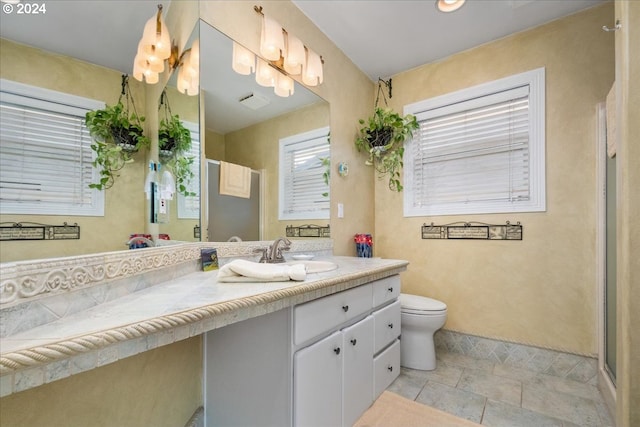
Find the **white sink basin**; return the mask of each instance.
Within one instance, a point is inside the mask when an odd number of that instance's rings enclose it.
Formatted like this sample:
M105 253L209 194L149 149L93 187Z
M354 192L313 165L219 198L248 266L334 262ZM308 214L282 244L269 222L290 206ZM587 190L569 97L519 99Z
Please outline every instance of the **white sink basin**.
M337 269L338 265L332 262L328 261L316 260L318 261L310 260L295 260L284 263L286 265L292 265L301 264L305 265L306 271L308 274L315 273L319 273L331 271Z

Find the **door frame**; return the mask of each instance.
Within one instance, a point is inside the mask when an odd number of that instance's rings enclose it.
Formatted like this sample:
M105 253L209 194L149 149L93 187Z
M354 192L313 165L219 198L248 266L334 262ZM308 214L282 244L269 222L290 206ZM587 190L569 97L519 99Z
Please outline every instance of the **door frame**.
M597 320L596 324L598 344L598 385L603 395L611 413L615 413L616 401L616 389L605 367L605 326L605 322L606 262L606 165L607 161L606 132L606 111L605 102L596 105L596 222L596 270Z

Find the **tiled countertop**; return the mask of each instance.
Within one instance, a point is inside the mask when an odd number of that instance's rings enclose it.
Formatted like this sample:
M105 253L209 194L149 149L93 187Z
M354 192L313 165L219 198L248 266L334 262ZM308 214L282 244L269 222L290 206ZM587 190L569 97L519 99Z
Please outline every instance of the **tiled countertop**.
M122 358L190 337L236 322L255 317L350 288L404 271L408 263L404 261L374 258L334 257L322 257L335 263L340 267L330 272L309 274L304 282L236 283L217 283L217 271L191 273L135 292L34 328L3 338L0 356L0 389L2 396L33 387L118 360Z

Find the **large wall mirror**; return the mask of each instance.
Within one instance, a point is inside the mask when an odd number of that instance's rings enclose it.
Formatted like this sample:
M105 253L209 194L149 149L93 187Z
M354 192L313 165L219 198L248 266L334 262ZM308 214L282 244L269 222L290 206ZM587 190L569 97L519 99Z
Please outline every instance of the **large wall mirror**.
M191 125L205 155L199 162L223 161L246 166L261 173L261 219L258 238L267 240L283 235L287 225L317 224L326 226L330 219L278 220L278 144L281 139L329 126L329 104L296 82L294 94L286 99L274 95L273 89L256 85L254 76L238 76L231 68L232 40L200 20L187 45L199 38L201 54L201 97L181 94L176 90L174 76L169 79L166 89L172 112ZM122 70L130 69L141 27L123 20L117 26L102 24L100 10L108 2L60 2L48 12L46 21L12 21L4 18L1 31L0 78L113 104L119 99ZM145 177L148 170L148 152L142 151L134 158L135 162L125 167L113 187L105 191L105 214L101 216L0 214L0 223L79 224L80 239L45 241L38 240L0 241L0 262L71 256L127 249L126 243L130 234L147 232L149 225L149 215L144 192ZM178 212L181 202L178 198L172 203L169 221L158 225L158 231L178 241L227 240L234 232L211 239L207 232L208 218L202 225L199 238L194 232L208 207L208 188L196 182L197 197L186 204L186 212ZM119 65L112 67L99 63L104 54L95 59L86 56L86 52L95 53L90 37L75 37L67 30L69 15L88 28L87 35L116 31L113 46L127 46L127 52L120 52ZM145 84L130 79L132 95L139 110L144 111L147 102L155 102L147 99ZM256 111L239 104L239 99L253 93L268 99L268 106ZM132 2L130 14L147 19L154 9L145 2ZM60 34L60 45L54 46L51 34ZM121 38L129 32L133 42ZM170 8L170 2L164 2L165 8Z
M315 224L326 226L330 219L309 217L303 220L283 220L279 214L279 178L280 170L279 151L280 141L319 130L328 131L330 117L328 103L296 81L293 95L282 97L275 94L273 88L259 85L256 81L255 74L242 75L232 70L233 41L202 20L200 24L201 68L201 92L204 108L205 161L210 175L203 191L202 200L206 219L203 230L203 238L214 241L227 240L235 236L245 240L269 240L285 235L287 225ZM258 200L244 202L234 196L217 196L218 176L217 160L252 168L252 195L259 195ZM308 161L309 167L316 171L311 174L310 180L323 181L323 169L318 167L320 160L318 155ZM248 230L233 222L260 224ZM255 211L255 202L259 205L261 219L247 213ZM329 204L328 194L319 202Z

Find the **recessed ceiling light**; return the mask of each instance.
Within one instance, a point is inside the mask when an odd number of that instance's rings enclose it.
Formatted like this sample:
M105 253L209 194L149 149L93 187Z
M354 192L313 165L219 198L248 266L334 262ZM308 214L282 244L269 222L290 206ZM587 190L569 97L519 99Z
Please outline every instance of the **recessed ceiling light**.
M439 11L444 12L452 12L459 9L465 2L465 0L436 0L436 7Z

